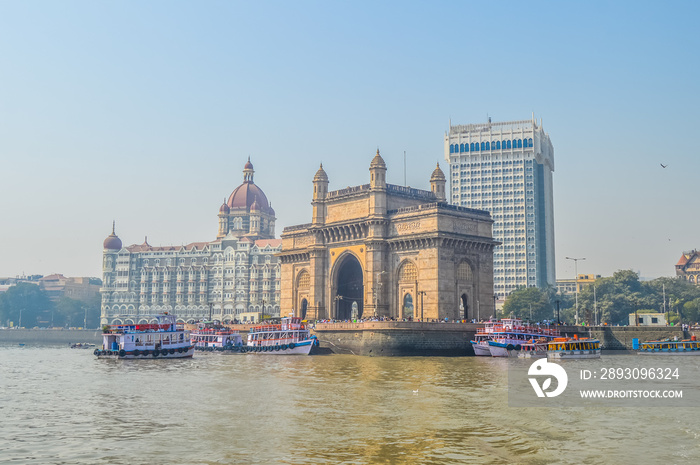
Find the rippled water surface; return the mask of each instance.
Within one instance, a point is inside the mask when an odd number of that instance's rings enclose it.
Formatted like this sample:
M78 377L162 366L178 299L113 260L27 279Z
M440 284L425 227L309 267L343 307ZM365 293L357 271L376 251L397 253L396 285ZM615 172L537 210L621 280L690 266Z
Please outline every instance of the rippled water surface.
M130 361L96 360L91 351L58 347L0 346L0 463L43 464L287 464L340 463L441 464L460 463L507 464L690 463L700 458L700 421L697 409L581 408L508 408L506 360L483 358L376 358L349 356L273 356L198 354L191 360L144 360Z

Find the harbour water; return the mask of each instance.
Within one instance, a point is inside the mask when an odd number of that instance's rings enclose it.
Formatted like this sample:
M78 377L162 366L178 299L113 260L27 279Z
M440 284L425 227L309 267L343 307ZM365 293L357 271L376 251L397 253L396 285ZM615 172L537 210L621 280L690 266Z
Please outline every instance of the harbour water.
M514 408L508 406L507 360L476 357L434 358L361 357L340 355L287 357L198 353L191 360L96 360L91 350L70 349L66 346L0 345L0 463L20 464L316 464L320 463L385 464L565 464L690 463L700 458L700 416L697 407L671 408ZM700 357L684 357L683 364L698 364ZM614 362L631 355L609 355Z

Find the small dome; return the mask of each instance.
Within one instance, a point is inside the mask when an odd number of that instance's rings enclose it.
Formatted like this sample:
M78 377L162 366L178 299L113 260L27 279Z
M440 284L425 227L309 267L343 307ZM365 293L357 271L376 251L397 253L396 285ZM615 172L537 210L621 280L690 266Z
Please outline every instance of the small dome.
M255 197L253 202L250 207L250 211L259 211L260 209L260 207L258 203L257 202L257 197Z
M370 164L370 169L375 168L381 168L386 169L386 165L382 157L380 155L379 150L378 148L376 154Z
M250 158L248 158L248 160L246 164L244 165L244 169L248 170L252 170L254 169L252 163L250 162Z
M446 181L446 178L443 172L439 166L438 162L437 165L431 176L430 180L431 182L436 181Z
M104 240L103 245L103 249L108 250L120 250L122 247L122 242L115 233L115 226L113 221L113 230L111 234Z
M321 162L319 170L316 173L313 180L315 182L328 182L328 178L326 173L323 168L322 164Z
M226 214L230 213L230 207L227 205L226 200L227 199L224 199L224 203L221 206L219 210L220 213L224 213Z

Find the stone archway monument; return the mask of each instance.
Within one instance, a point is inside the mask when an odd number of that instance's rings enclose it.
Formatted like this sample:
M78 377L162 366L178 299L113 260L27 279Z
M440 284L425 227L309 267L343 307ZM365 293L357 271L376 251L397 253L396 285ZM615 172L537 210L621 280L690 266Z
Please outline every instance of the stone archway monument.
M492 239L492 220L489 212L448 205L445 199L445 177L438 165L430 178L430 191L394 185L386 183L386 166L378 150L369 167L370 183L329 192L327 175L321 165L313 179L312 222L285 228L282 234L281 269L281 314L295 313L300 316L302 300L307 300L306 319L351 319L354 306L358 318L379 317L438 319L461 319L460 307L474 309L479 301L483 314L493 314L493 247L499 243ZM407 300L412 304L412 316L405 309Z

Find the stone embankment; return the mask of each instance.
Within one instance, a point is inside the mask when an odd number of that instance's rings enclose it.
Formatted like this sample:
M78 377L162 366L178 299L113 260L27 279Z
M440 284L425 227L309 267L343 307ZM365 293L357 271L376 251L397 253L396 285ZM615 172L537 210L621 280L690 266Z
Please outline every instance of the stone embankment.
M102 345L102 331L98 329L4 329L0 331L0 343L5 344L23 344L30 345L53 344L90 343Z
M369 321L358 323L317 323L313 331L321 342L321 347L325 347L336 353L375 356L442 355L447 356L474 355L470 342L481 324L463 323L441 323L381 321ZM600 339L603 350L632 350L632 339L637 338L641 341L680 337L687 337L679 327L623 327L603 326L597 327L559 326L562 336L594 337Z

